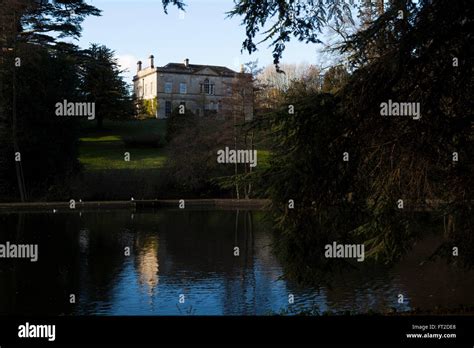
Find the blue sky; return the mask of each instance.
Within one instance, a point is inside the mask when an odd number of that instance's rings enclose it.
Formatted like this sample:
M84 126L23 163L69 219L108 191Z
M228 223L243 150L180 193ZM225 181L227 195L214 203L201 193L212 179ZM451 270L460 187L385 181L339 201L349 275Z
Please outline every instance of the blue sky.
M235 70L240 68L240 64L258 59L259 67L272 64L272 50L267 43L261 44L258 51L250 56L246 53L241 54L242 43L245 38L245 29L240 25L241 17L226 18L226 14L233 6L233 0L186 0L187 6L184 14L170 5L168 15L164 14L161 0L91 0L87 2L103 10L102 17L88 17L83 24L83 32L78 44L85 49L90 43L101 43L115 51L121 65L131 71L126 76L129 82L136 68L136 60L142 60L148 67L148 56L152 53L155 57L155 65L161 66L171 62L182 62L186 57L193 64L223 65ZM298 42L294 40L288 45L284 55L283 63L321 63L322 55L317 52L317 46Z

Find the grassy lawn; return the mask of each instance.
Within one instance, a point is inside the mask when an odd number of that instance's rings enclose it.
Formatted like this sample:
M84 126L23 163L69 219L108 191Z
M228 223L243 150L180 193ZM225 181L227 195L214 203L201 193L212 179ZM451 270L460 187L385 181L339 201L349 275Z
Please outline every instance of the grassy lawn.
M155 139L158 134L163 140L166 132L166 120L149 119L140 121L129 120L125 121L114 121L104 120L103 130L97 130L94 123L85 122L81 130L80 147L80 155L79 159L85 168L83 175L75 185L78 189L77 196L85 200L127 200L131 198L142 199L167 198L183 194L179 192L174 192L168 185L167 178L163 174L167 156L167 147L131 146L130 138L142 140L148 138ZM258 161L256 171L267 168L271 152L261 146L258 150ZM124 152L130 152L130 162L124 161Z
M150 119L141 121L104 121L104 130L97 130L94 123L85 124L82 130L82 134L80 146L80 161L85 167L86 171L91 171L113 169L154 169L163 167L166 159L166 151L162 148L140 147L132 147L128 146L124 143L123 138L129 136L136 136L154 134L161 135L164 139L166 123L165 120ZM130 152L130 162L124 160L124 152Z
M82 130L82 134L80 146L80 162L84 165L87 172L117 169L159 169L164 167L167 155L166 148L138 147L133 147L129 146L124 142L124 138L132 136L144 136L152 134L160 135L164 139L166 128L166 120L149 119L149 120L136 121L132 120L124 121L115 121L105 120L103 129L98 131L95 127L95 123L84 123ZM270 151L263 149L258 149L258 159L257 170L265 169L268 165ZM130 162L124 160L124 152L130 152Z

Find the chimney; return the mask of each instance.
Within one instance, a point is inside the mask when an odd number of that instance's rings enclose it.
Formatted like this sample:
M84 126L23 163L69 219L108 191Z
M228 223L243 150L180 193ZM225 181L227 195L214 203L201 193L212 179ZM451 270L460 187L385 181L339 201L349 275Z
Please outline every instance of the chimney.
M154 56L152 55L149 56L150 64L150 68L154 68Z
M189 60L187 57L184 61L184 65L186 68L189 67Z
M137 63L137 72L141 71L142 69L142 63L143 62L139 61Z
M245 71L244 64L241 64L240 67L240 73L245 73Z

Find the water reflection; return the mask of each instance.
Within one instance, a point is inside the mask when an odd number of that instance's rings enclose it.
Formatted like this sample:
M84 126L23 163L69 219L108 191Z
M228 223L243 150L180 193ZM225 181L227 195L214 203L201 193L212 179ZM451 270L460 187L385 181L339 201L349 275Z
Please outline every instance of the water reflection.
M472 272L465 272L453 264L448 265L440 260L419 265L442 241L442 236L431 234L419 241L413 250L394 267L366 263L360 267L333 274L331 282L312 286L300 286L289 280L281 279L283 268L272 247L276 238L271 232L262 212L237 211L179 210L161 210L153 212L135 212L132 217L129 211L107 211L47 214L39 213L0 214L0 242L11 241L39 244L39 259L37 263L21 260L0 260L0 314L106 315L261 315L316 307L320 310L366 312L370 310L383 311L391 309L408 310L415 307L432 308L438 305L445 307L474 304L474 277ZM403 293L406 302L397 305L397 295ZM77 304L68 303L70 294L76 294ZM288 294L294 295L295 303L288 305ZM240 256L234 256L234 247L239 247ZM300 266L318 268L314 263ZM180 295L184 295L184 304L179 301ZM130 247L130 255L125 254Z
M138 241L136 243L138 247L137 265L136 268L139 275L139 279L138 279L140 286L146 289L146 291L151 298L154 293L155 288L158 284L159 275L158 248L158 237L149 236L145 241L136 240Z

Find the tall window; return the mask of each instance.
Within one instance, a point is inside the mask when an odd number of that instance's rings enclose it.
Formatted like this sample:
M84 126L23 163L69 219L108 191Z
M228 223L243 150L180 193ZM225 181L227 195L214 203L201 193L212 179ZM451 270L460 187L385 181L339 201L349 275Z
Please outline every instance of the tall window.
M165 116L168 117L171 115L172 105L171 101L165 101Z
M215 90L214 86L215 85L208 80L210 79L206 79L205 78L204 83L200 84L201 89L201 93L202 93L210 95L214 95Z
M163 92L168 93L172 93L172 82L166 82L165 85L165 91Z
M180 94L186 94L187 92L187 87L186 83L180 83L179 87L180 89Z

